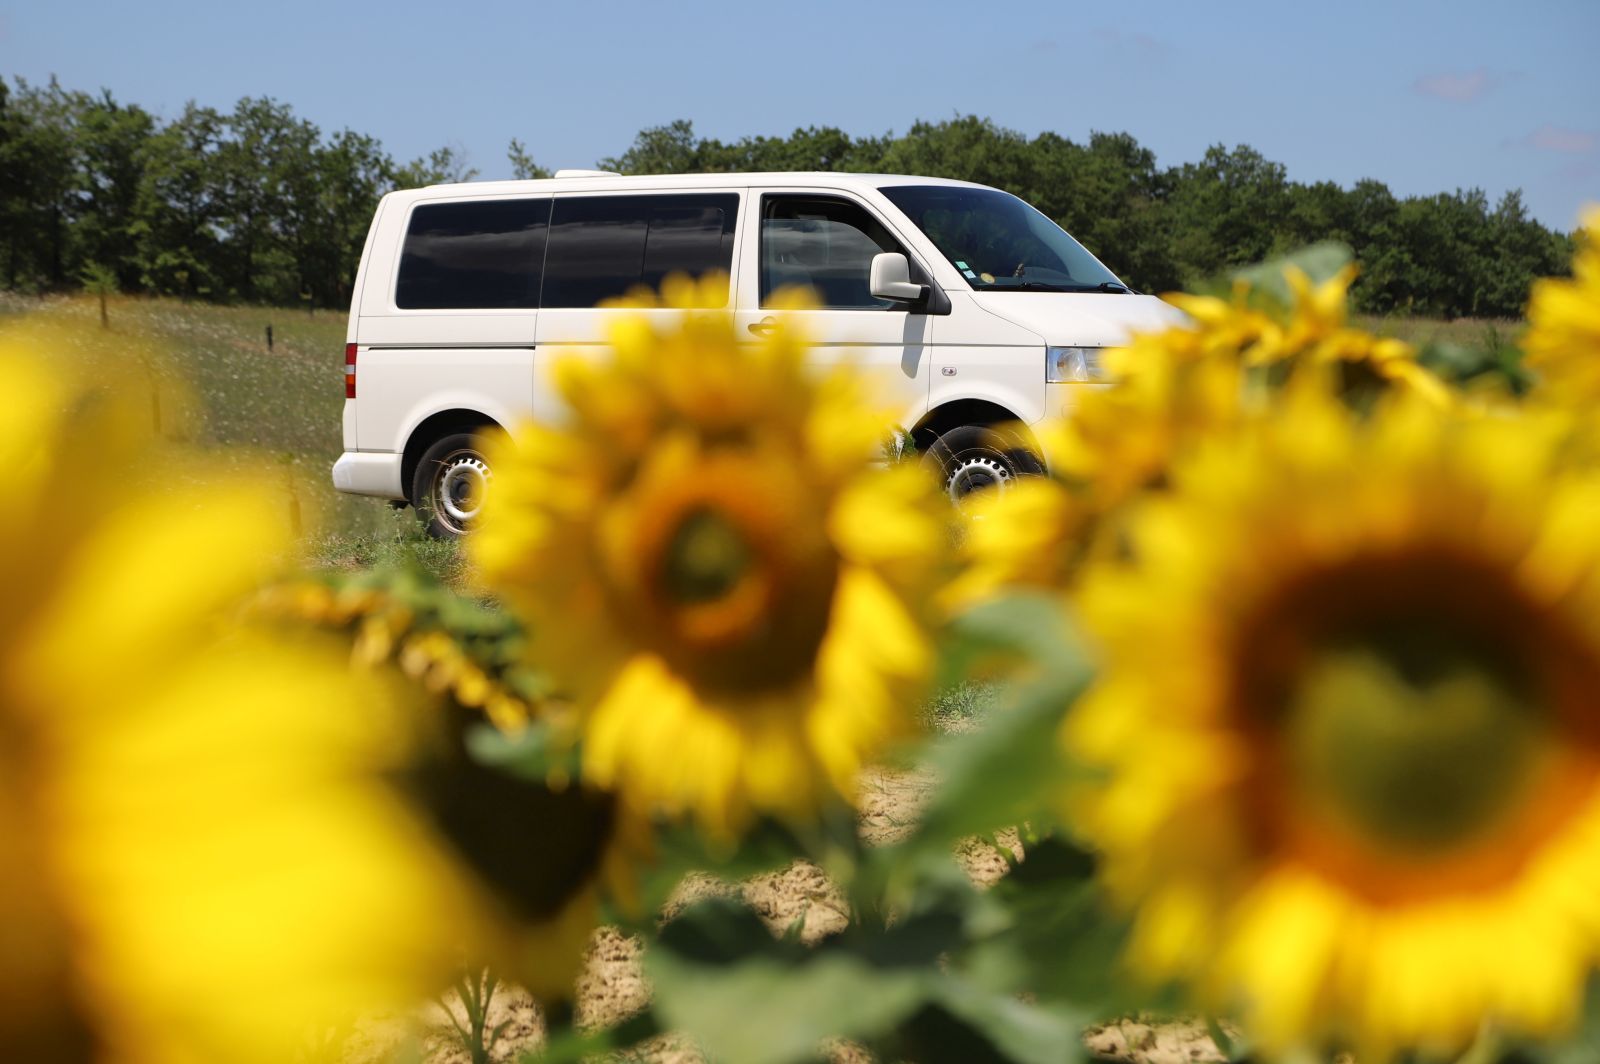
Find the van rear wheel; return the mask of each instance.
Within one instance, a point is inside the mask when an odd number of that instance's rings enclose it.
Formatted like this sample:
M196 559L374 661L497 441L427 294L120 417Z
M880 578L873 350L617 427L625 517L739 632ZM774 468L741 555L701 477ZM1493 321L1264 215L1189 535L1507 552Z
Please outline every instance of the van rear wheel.
M939 436L925 453L924 460L941 477L941 483L952 502L959 507L973 494L990 490L1004 490L1019 477L1044 474L1044 464L1020 433L992 426L964 425L950 430Z
M457 539L469 533L477 523L492 477L492 471L485 457L479 436L471 433L452 433L434 442L419 459L411 484L411 501L430 536L442 539Z

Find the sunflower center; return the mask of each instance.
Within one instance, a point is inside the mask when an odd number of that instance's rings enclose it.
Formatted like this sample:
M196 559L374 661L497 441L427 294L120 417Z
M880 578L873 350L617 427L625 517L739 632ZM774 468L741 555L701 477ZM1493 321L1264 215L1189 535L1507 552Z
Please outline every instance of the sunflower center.
M1447 851L1477 838L1517 808L1538 763L1549 724L1542 706L1528 686L1457 640L1436 632L1403 630L1332 644L1307 664L1285 707L1282 735L1291 787L1378 846L1414 853Z
M1593 789L1600 760L1600 726L1589 707L1600 680L1600 663L1559 612L1527 598L1501 568L1438 544L1351 560L1302 573L1250 614L1238 630L1232 701L1255 752L1246 784L1263 846L1293 855L1377 899L1502 883L1577 812Z
M709 509L699 509L688 514L671 536L663 555L661 578L662 588L668 598L681 605L696 605L714 602L724 598L734 591L751 568L753 555L748 542L738 529L722 516Z
M629 610L641 636L681 675L706 688L742 694L785 687L810 671L827 625L835 580L835 560L827 540L806 520L784 515L784 499L777 499L774 513L749 494L739 497L691 501L661 522L662 532L654 549L646 548L641 609Z

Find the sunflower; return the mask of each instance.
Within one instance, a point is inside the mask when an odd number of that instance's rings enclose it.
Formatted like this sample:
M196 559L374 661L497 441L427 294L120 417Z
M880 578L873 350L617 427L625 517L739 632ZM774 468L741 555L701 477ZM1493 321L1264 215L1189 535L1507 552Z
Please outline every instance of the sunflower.
M468 542L483 581L529 619L534 658L571 689L582 715L583 777L598 785L623 788L652 810L691 813L714 834L728 836L756 812L804 816L831 792L851 794L860 765L913 726L915 698L930 666L925 607L947 533L936 490L915 465L881 466L889 422L866 407L856 378L843 370L816 377L805 372L801 340L784 324L754 344L742 344L727 314L687 311L701 302L691 281L664 285L662 304L643 302L613 332L614 356L602 361L565 360L555 371L571 414L561 427L526 426L495 455L497 484L483 530Z
M409 681L434 703L426 738L395 773L410 810L434 829L436 841L477 889L481 931L471 945L472 958L515 980L540 1000L567 1000L604 901L632 910L636 901L635 870L652 849L647 818L613 794L574 781L560 756L539 772L478 764L466 749L465 735L485 718L513 742L526 741L535 730L561 727L563 706L529 699L516 688L527 678L484 662L486 647L469 645L460 629L473 622L504 638L504 622L437 588L404 575L389 588L367 576L339 585L306 578L274 585L256 597L252 605L265 616L341 630L349 637L355 665Z
M540 1001L570 1001L590 937L600 923L602 904L609 901L632 913L638 906L635 871L650 849L649 819L615 793L581 783L522 774L476 763L458 741L440 745L405 769L402 789L476 888L482 931L476 931L471 959L513 979ZM454 734L459 737L468 720L457 720Z
M1357 272L1351 265L1315 286L1301 269L1289 265L1284 274L1292 299L1282 312L1265 310L1248 281L1236 281L1230 298L1173 294L1163 297L1190 315L1191 323L1132 336L1126 345L1104 354L1109 386L1080 395L1070 416L1036 430L1050 462L1051 479L1032 481L980 498L968 508L973 519L964 545L964 570L942 597L954 609L1010 587L1071 588L1088 558L1115 555L1127 549L1118 514L1131 499L1164 486L1170 465L1199 443L1233 431L1271 406L1279 389L1296 377L1321 377L1351 405L1362 408L1388 392L1404 392L1441 407L1451 400L1444 384L1416 361L1416 350L1400 341L1348 327L1348 289Z
M231 619L230 605L272 571L289 545L285 506L257 477L200 475L200 458L187 455L182 493L163 487L170 457L149 436L152 420L141 389L107 370L102 391L90 394L61 373L76 338L29 326L0 334L0 455L15 494L0 544L0 839L0 1043L20 1059L278 1061L291 1058L310 1029L348 1020L363 1010L427 997L454 967L473 900L425 829L380 777L400 766L409 731L384 690L353 674L330 648L278 638ZM54 355L50 369L32 354L43 349Z
M1207 354L1220 354L1232 348L1246 367L1320 367L1336 371L1341 392L1356 401L1368 401L1375 395L1392 389L1405 391L1437 405L1449 402L1449 391L1442 381L1417 362L1417 350L1398 338L1382 337L1348 326L1348 291L1359 270L1350 263L1318 285L1298 266L1286 266L1283 274L1292 298L1284 322L1249 305L1251 288L1236 282L1231 302L1210 296L1172 295L1167 298L1199 323L1192 343Z
M969 519L962 551L963 569L940 597L953 610L1010 588L1071 588L1088 557L1116 553L1122 549L1118 515L1129 500L1164 483L1170 462L1198 440L1229 431L1266 399L1262 384L1246 375L1240 352L1251 347L1257 326L1276 328L1264 316L1247 328L1234 320L1217 332L1188 328L1134 336L1127 347L1106 353L1112 383L1081 395L1068 419L1040 425L1035 431L1049 460L1050 476L1024 480L1002 491L986 492L966 508Z
M1540 394L1558 403L1591 405L1600 400L1600 205L1586 209L1574 257L1572 279L1547 278L1534 283L1528 307L1529 328L1523 340L1527 366L1541 376Z
M1537 1036L1571 1023L1600 944L1600 659L1600 475L1560 463L1561 435L1539 418L1450 417L1413 400L1381 405L1367 421L1310 387L1287 393L1282 410L1250 431L1200 447L1175 465L1171 491L1146 500L1129 520L1130 558L1093 565L1079 595L1085 625L1106 662L1102 678L1065 724L1071 754L1104 773L1069 801L1069 817L1104 853L1108 887L1136 913L1129 964L1150 978L1192 980L1212 1007L1240 1010L1269 1048L1334 1039L1383 1056L1400 1047L1458 1049L1484 1021Z
M297 579L265 588L253 603L263 615L346 632L352 636L352 661L365 667L393 661L406 676L434 695L447 694L457 705L477 710L500 731L512 736L524 731L536 713L537 694L530 690L535 680L498 660L506 652L501 645L513 641L500 623L491 631L455 631L444 615L447 608L460 627L462 619L498 618L497 614L450 595L441 587L424 585L419 593L409 573L397 578L364 576L353 580Z

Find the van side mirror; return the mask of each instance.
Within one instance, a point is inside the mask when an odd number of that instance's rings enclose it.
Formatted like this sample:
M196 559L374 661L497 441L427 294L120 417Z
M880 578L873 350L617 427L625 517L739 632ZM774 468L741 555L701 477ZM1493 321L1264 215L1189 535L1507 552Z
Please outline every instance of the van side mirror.
M869 287L872 297L900 302L916 302L926 295L926 286L910 282L909 274L909 262L904 254L893 252L884 252L874 256L871 262L869 278Z

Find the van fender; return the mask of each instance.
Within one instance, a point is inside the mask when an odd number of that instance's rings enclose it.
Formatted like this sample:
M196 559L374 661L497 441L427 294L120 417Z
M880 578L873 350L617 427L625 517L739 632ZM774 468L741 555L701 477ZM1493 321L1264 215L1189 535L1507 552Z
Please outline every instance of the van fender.
M397 452L404 452L411 446L418 429L431 419L444 415L460 415L455 419L462 423L473 421L502 428L513 426L526 418L526 414L517 412L509 405L483 393L461 389L432 394L408 410L401 423L404 427L398 432L392 449Z
M1025 389L1003 379L982 379L966 381L952 381L951 386L941 387L940 381L946 378L936 378L932 387L927 412L921 420L933 419L939 410L954 404L986 405L1000 408L1008 413L1008 419L1032 425L1046 415L1043 381L1043 371L1041 366L1039 387Z

